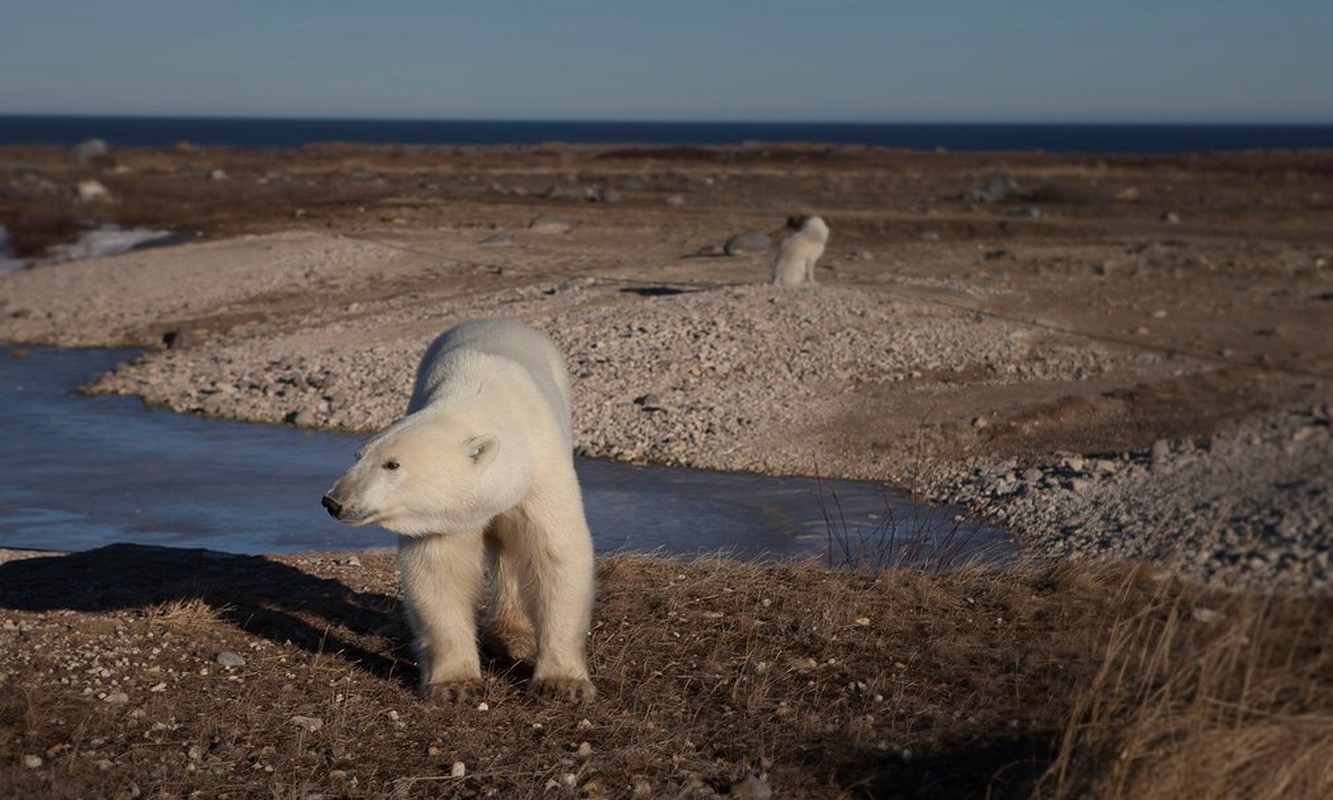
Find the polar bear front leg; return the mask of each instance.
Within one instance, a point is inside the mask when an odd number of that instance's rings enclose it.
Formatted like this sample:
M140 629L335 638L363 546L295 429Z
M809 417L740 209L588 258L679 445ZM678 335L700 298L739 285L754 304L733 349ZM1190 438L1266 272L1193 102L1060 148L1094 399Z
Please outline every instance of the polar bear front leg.
M476 638L476 605L484 574L484 549L482 532L434 535L422 537L400 536L398 562L407 616L414 635L414 647L418 660L421 693L433 699L452 701L469 699L481 691L481 673Z

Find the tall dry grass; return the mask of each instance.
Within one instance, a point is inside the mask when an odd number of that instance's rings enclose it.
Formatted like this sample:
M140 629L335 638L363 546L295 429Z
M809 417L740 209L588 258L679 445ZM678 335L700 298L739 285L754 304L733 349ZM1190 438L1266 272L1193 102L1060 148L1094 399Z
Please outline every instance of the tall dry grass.
M1333 797L1333 601L1323 598L1177 593L1164 589L1155 602L1112 622L1102 666L1089 686L1076 697L1055 762L1038 786L1037 796L1051 798L1227 798L1300 800Z

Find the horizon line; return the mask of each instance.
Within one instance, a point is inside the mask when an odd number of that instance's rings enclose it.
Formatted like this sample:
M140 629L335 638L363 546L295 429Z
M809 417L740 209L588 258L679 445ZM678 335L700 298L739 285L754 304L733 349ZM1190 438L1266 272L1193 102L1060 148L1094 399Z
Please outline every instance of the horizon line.
M139 113L55 112L0 111L0 118L143 119L217 121L380 122L440 124L463 123L559 124L682 125L829 126L999 126L1015 127L1034 126L1175 127L1240 127L1263 126L1302 127L1333 127L1333 121L1280 120L1246 121L1233 119L1185 120L1166 119L1133 121L1090 119L935 119L867 120L831 119L823 120L743 119L660 119L593 117L548 118L544 117L440 117L240 114Z

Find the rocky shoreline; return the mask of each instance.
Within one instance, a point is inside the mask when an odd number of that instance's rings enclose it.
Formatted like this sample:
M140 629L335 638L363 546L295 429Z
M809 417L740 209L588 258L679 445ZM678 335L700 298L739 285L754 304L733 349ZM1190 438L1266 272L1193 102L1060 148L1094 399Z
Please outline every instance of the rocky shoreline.
M549 333L566 352L575 378L577 447L583 455L714 469L872 479L910 486L924 498L957 502L1012 529L1036 556L1090 560L1148 559L1192 578L1228 587L1325 594L1333 587L1329 564L1333 441L1329 431L1330 347L1323 339L1330 244L1269 231L1236 240L1206 227L1188 233L1129 227L1108 211L1104 230L1088 234L1089 210L1066 199L1015 235L1007 212L969 205L922 211L912 218L931 235L902 236L902 219L887 227L851 207L826 211L834 236L816 287L789 291L762 285L772 253L725 255L727 238L767 217L763 205L727 213L710 192L745 180L746 166L676 164L677 185L698 187L682 209L628 189L615 202L586 205L559 231L535 223L553 201L533 194L453 198L435 221L247 235L0 275L0 342L150 348L142 357L92 381L89 391L133 394L180 412L318 427L373 431L400 413L419 354L434 335L457 320L486 315L516 316ZM838 196L863 173L845 169L823 195L808 186L819 165L792 166L787 181L803 187L806 205ZM1041 164L1040 173L1105 185L1105 169ZM727 197L752 198L743 183Z

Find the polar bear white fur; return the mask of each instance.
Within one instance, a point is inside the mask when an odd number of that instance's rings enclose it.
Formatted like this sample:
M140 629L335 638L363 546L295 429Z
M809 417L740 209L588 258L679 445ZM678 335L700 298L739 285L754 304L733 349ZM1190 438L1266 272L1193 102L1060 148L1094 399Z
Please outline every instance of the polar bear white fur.
M546 336L515 320L483 319L462 323L438 336L423 357L406 415L366 442L351 469L330 488L322 501L332 516L349 525L377 524L399 534L398 562L408 619L413 629L423 695L466 700L479 691L481 678L476 615L488 561L493 565L486 629L518 659L536 658L531 686L538 693L589 701L594 693L584 657L594 591L594 555L573 461L569 379L561 353Z
M816 263L823 254L829 237L829 228L819 216L811 216L803 219L793 218L788 220L788 227L798 229L783 242L773 266L770 281L773 286L795 286L803 284L814 284Z

